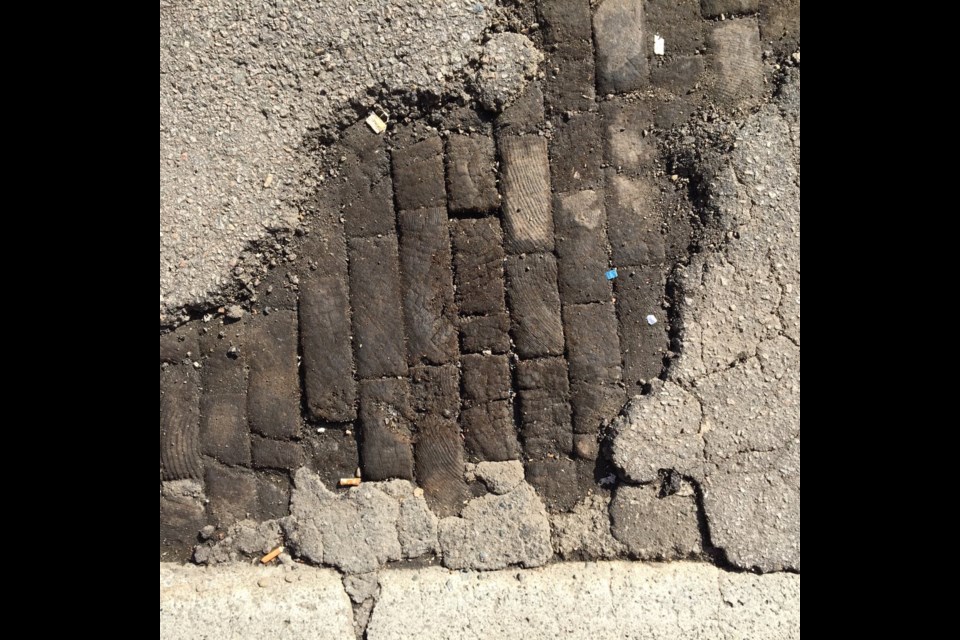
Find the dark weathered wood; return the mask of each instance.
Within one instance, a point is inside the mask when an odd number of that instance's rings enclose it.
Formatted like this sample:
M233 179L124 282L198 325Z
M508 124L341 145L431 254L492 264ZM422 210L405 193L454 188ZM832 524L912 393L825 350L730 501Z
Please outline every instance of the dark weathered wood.
M365 380L360 383L361 458L364 477L369 480L384 480L395 478L413 480L413 458L411 424L413 413L410 405L409 384L406 379L385 378L377 380Z
M521 436L525 459L538 459L550 456L565 456L572 452L573 447L569 384L566 363L562 358L545 358L532 360L520 360L517 365L518 398L521 424Z
M464 502L469 496L469 491L464 479L464 460L463 443L458 425L455 421L429 414L419 421L418 428L419 438L415 449L416 463L416 475L418 483L424 490L425 497L432 510L440 517L444 517L458 514Z
M621 379L621 357L615 308L611 302L602 304L565 305L563 309L564 328L566 337L567 354L571 379L610 384L618 384Z
M508 400L499 400L465 408L461 415L461 424L463 432L465 449L471 461L503 461L520 459L520 448L514 425L512 403Z
M669 348L668 319L663 306L665 283L661 269L655 266L632 268L625 271L615 284L623 366L623 378L628 394L638 393L643 384L659 376L664 366L664 359ZM652 325L647 321L647 315L653 315L658 321Z
M276 438L293 438L299 434L301 421L298 364L298 336L296 311L278 310L269 314L252 317L246 329L247 361L249 366L247 414L251 430L264 436Z
M451 212L489 213L499 208L499 195L496 188L496 171L494 165L494 147L493 140L486 136L471 136L455 134L449 137L447 143L447 168L448 206Z
M447 223L447 213L443 207L399 212L400 240L400 261L403 283L403 304L407 339L408 362L411 366L422 363L443 364L455 361L458 351L457 328L457 311L454 301L454 292L451 269L450 238Z
M606 219L600 193L590 190L555 195L554 213L555 217L558 260L558 276L560 297L564 304L598 302L608 302L611 298L611 285L605 274L610 268L606 230Z
M554 246L550 191L550 172L545 138L537 136L501 136L498 141L502 163L501 178L502 207L506 240L505 247L508 253L515 254L543 251L552 251Z
M200 402L200 443L202 453L216 458L223 463L234 465L250 465L250 430L247 420L247 385L245 347L242 336L244 324L237 322L223 327L221 331L212 330L201 336L200 345L204 358L201 372L202 394Z
M225 528L238 521L257 517L259 507L255 474L249 470L233 468L211 462L206 468L205 479L206 496L208 501L207 510L211 521L220 528Z
M524 358L531 358L555 355L563 355L564 349L559 296L557 285L557 268L555 259L552 254L530 254L522 256L511 256L507 258L508 291L511 309L512 331L517 353Z
M481 353L488 351L492 353L501 354L507 353L510 349L510 339L509 335L510 323L509 315L504 312L483 316L476 316L461 318L460 322L461 336L461 348L464 353Z
M202 465L199 452L199 375L190 365L169 366L160 370L160 461L163 479L172 480L191 478L198 479L202 476Z
M384 376L402 376L407 374L406 344L401 299L401 286L398 264L398 250L396 237L391 234L376 238L352 238L349 243L350 269L350 294L353 311L354 347L357 374L361 378L378 378Z
M452 241L454 254L453 259L455 270L456 298L460 314L482 314L502 312L504 310L503 241L499 220L493 217L480 219L460 219L451 221Z
M401 210L409 210L433 207L446 207L446 198L442 140L435 134L417 143L395 148L392 153L394 188L397 207Z

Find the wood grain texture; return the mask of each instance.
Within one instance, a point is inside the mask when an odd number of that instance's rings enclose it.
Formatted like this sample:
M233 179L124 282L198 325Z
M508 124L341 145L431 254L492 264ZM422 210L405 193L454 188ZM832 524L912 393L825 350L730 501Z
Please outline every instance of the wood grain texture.
M202 478L202 466L199 449L199 375L190 365L169 366L160 370L160 455L161 475L164 480L197 479Z
M406 331L408 363L412 366L419 363L445 364L456 360L458 350L457 327L457 309L454 303L454 290L451 269L450 237L447 222L447 214L445 208L429 208L410 211L401 211L399 215L400 241L400 261L403 285L403 302Z
M509 256L507 260L508 290L511 310L512 332L518 355L524 358L564 355L563 332L560 313L560 301L557 286L557 265L553 254L530 254L523 256Z
M249 370L247 404L247 413L251 430L264 436L283 439L296 437L299 433L301 423L298 360L298 337L297 312L288 310L278 310L269 314L252 317L246 329Z
M514 254L553 250L554 244L550 189L550 175L546 142L541 136L500 136L499 143L502 162L501 187L503 199L502 207L506 240L505 247L508 253Z

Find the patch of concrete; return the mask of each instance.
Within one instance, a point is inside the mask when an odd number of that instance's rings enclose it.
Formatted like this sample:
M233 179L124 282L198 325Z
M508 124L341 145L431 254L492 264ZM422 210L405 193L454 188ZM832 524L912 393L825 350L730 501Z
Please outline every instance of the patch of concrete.
M492 36L483 47L480 60L481 66L476 79L480 101L488 110L499 111L513 103L524 91L529 82L536 76L539 66L543 60L543 55L526 36L516 33L500 33Z
M563 559L581 559L585 560L612 559L622 555L626 550L625 546L611 534L609 507L610 497L605 494L593 494L586 497L569 513L554 514L551 519L554 549Z
M357 604L360 604L367 600L372 598L378 593L379 587L379 575L376 571L364 574L353 574L344 576L343 581L344 588L352 601Z
M280 520L293 553L313 563L333 566L348 574L364 574L374 571L387 562L420 557L438 552L437 518L428 507L421 490L404 480L365 483L338 494L329 491L317 474L306 468L301 468L294 474L294 485L291 497L291 516Z
M272 639L277 638L310 638L340 640L353 637L354 631L350 601L341 585L340 576L332 570L286 567L262 567L237 564L206 568L160 563L160 638L182 640L216 638Z
M602 562L556 564L530 571L507 570L489 573L453 572L439 568L387 571L381 575L381 593L366 630L368 640L520 637L535 640L542 638L744 638L788 639L800 637L800 576L793 574L757 575L725 573L710 565L690 563L649 565L637 563Z
M275 521L271 520L258 523L252 520L243 520L231 526L222 539L212 541L208 544L198 545L194 552L194 560L199 564L219 564L238 561L246 557L261 557L282 544L283 540L280 525Z
M644 483L657 481L660 469L673 469L680 473L698 478L702 477L704 443L700 433L702 418L700 403L694 395L678 384L667 380L655 394L637 397L613 423L614 438L611 453L614 464L633 482Z
M631 557L647 560L667 560L688 558L700 554L702 550L698 519L698 507L692 492L682 492L662 497L658 496L659 488L653 484L638 486L621 485L617 487L610 508L612 535L625 545Z
M546 563L553 555L550 537L550 525L544 505L532 487L524 482L503 495L489 494L472 500L463 509L460 517L450 517L439 520L439 537L444 566L455 569L476 569L487 570L500 569L513 565L533 567Z
M428 5L404 0L373 0L360 4L347 0L266 2L207 0L188 3L163 0L160 7L160 317L186 305L207 303L212 293L228 282L243 248L272 229L288 229L298 224L298 202L318 187L319 172L311 171L313 161L298 151L309 130L336 124L345 116L356 117L348 102L371 106L377 94L458 94L464 92L464 66L479 55L481 36L490 24L493 3L438 0ZM495 95L510 94L506 84Z
M485 461L477 464L474 471L476 477L484 483L490 492L501 495L515 489L524 479L524 467L520 461L492 462Z
M408 480L394 480L380 484L381 489L400 503L400 511L397 523L398 536L404 558L415 558L437 552L437 533L438 519L429 508L423 495L423 491L414 487Z

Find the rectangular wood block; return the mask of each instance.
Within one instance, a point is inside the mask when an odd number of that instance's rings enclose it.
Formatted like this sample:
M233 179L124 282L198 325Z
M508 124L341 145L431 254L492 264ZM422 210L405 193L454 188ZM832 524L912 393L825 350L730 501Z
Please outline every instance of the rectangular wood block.
M400 261L404 287L403 292L404 314L407 338L408 363L412 366L420 363L443 364L455 361L458 354L457 317L451 268L450 236L448 231L446 211L443 207L400 212Z
M522 358L534 358L554 355L558 356L564 353L563 331L560 314L560 301L557 285L557 265L553 254L546 253L521 256L510 256L507 261L508 288L511 310L512 330L517 352Z
M402 376L407 374L406 340L401 302L402 298L397 241L395 235L385 235L381 237L351 239L349 243L350 268L349 273L354 340L353 344L357 374L362 380L387 376Z
M506 240L505 246L508 253L515 254L553 250L554 245L550 190L550 174L546 141L540 136L507 136L499 137L500 156L502 161L501 174L502 207Z

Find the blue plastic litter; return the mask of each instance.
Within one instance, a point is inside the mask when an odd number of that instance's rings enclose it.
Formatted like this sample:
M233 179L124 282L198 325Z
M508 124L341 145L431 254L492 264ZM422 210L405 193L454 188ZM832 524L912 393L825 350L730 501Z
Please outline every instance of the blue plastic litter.
M611 280L616 279L618 275L616 267L606 272L605 275L607 280Z

